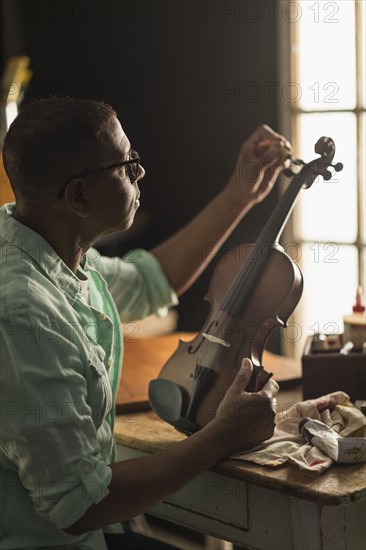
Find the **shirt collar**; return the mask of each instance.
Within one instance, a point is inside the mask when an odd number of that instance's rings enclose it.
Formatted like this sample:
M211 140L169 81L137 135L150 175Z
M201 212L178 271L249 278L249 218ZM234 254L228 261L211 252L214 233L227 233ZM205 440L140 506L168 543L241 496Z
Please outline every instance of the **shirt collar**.
M79 277L64 263L55 251L43 237L33 230L13 218L16 203L9 203L0 207L0 235L6 242L1 245L6 246L10 243L22 252L22 258L27 256L33 260L41 269L50 280L62 291L63 291L74 301L76 297L81 295L81 289L80 278L85 280L85 272L89 268L86 255L85 254L80 264L81 270L78 270Z

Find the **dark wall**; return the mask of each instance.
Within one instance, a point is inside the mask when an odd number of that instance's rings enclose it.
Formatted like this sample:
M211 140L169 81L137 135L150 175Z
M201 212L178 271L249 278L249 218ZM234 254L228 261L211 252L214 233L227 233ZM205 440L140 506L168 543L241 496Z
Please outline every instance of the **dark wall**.
M236 2L183 0L113 1L29 1L10 2L13 11L19 4L18 17L23 28L25 53L31 56L33 78L26 97L64 94L107 100L117 109L123 126L135 148L140 152L147 177L141 182L142 204L136 227L123 236L117 252L122 253L133 246L150 247L177 230L196 213L222 188L244 138L264 121L277 129L278 122L275 98L270 94L273 84L278 80L277 63L276 27L267 2ZM213 265L181 300L179 329L197 330L205 319L206 311L202 298L207 290ZM238 242L255 240L276 199L275 190L264 202L248 215L230 239L228 247Z

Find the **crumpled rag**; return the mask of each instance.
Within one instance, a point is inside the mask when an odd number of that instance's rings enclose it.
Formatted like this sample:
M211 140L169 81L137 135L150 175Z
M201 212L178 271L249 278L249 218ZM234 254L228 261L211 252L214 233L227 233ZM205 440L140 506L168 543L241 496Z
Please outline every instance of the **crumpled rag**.
M353 406L348 395L341 390L318 398L296 403L290 403L276 414L276 425L273 437L247 452L236 453L229 458L253 462L262 465L276 467L288 461L304 470L321 473L332 465L333 460L316 447L306 442L298 429L300 421L306 417L319 420L334 430L342 436L366 437L366 418L360 410Z

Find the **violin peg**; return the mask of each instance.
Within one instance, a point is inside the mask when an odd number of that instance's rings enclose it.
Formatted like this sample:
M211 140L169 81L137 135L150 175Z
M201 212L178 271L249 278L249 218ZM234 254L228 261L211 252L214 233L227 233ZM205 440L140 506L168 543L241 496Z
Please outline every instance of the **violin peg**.
M337 164L332 167L334 168L336 172L338 172L344 169L342 168L344 167L342 163L340 162L337 163Z
M332 175L330 171L329 170L325 170L322 175L322 178L323 176L324 180L329 181L332 177Z

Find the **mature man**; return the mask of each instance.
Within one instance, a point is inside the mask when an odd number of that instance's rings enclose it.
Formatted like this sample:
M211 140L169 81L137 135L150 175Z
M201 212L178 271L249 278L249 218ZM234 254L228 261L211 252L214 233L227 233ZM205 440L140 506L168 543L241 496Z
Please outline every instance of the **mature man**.
M130 228L139 205L139 181L144 177L144 171L112 108L100 102L66 98L36 101L20 113L11 126L5 139L3 151L4 165L16 197L16 202L0 208L2 357L0 374L1 408L0 458L1 490L0 547L6 549L54 548L105 549L120 541L122 548L133 548L134 543L121 534L120 523L146 511L159 501L172 494L199 473L234 452L250 448L273 435L274 420L271 399L279 389L275 381L269 381L259 393L244 392L252 371L251 361L246 359L216 416L207 426L172 448L152 456L117 463L113 437L114 401L119 383L123 345L119 322L141 318L152 313L163 314L196 279L209 261L202 254L204 241L222 243L249 209L267 195L278 175L290 146L283 138L266 126L259 127L243 145L234 174L224 189L182 230L149 253L140 249L122 259L100 257L92 246L102 236ZM249 423L245 416L245 406L255 403L258 413ZM235 419L224 413L234 406L244 413ZM131 497L129 487L139 488ZM140 539L136 547L143 548Z

